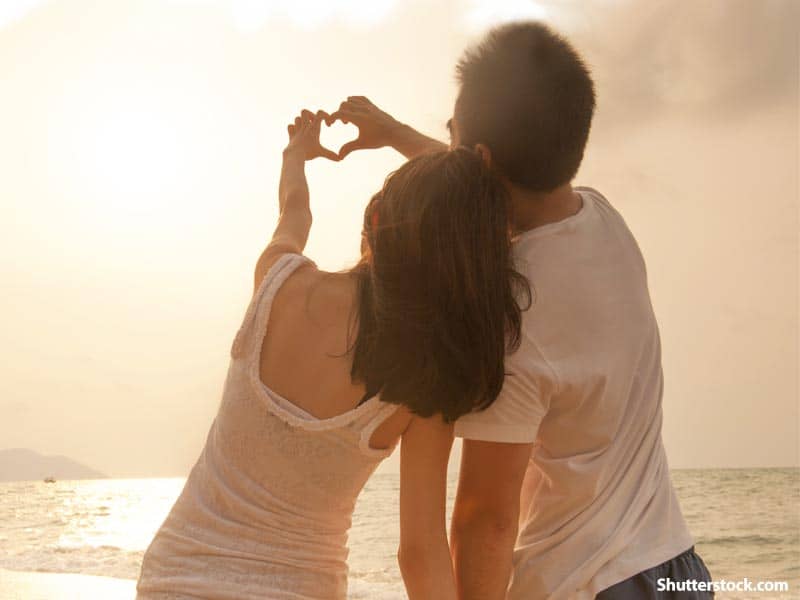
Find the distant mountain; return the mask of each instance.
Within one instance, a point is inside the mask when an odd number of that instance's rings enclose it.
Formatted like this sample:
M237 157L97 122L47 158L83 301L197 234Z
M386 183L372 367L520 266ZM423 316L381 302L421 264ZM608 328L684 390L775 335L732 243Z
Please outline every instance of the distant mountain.
M43 480L47 477L53 477L58 480L107 478L107 476L64 456L46 456L29 449L17 448L13 449L0 450L0 481Z

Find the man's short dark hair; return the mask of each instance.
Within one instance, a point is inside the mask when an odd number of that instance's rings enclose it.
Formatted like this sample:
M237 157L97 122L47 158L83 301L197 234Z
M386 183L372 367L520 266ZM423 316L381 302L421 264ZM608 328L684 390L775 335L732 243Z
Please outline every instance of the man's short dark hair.
M461 88L455 111L461 144L484 143L491 151L493 160L499 171L515 184L534 191L550 191L572 180L580 165L588 136L595 105L594 86L587 67L570 43L545 25L535 22L521 22L501 26L491 30L478 45L466 51L457 65L457 75Z

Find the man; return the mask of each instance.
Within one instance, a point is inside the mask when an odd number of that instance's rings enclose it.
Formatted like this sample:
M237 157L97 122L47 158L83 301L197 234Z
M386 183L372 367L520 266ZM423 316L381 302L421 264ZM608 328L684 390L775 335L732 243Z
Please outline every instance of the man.
M516 23L495 29L476 47L466 52L458 65L460 88L450 126L452 144L473 147L500 173L512 197L517 268L530 280L534 302L523 318L522 346L506 360L507 377L500 397L486 410L465 416L456 423L456 434L464 439L460 479L451 528L451 543L460 596L465 600L612 599L673 598L667 579L709 581L710 575L695 550L671 484L661 436L662 377L659 334L648 292L645 265L635 240L619 214L597 190L570 186L582 160L595 105L595 89L585 64L567 41L540 23ZM341 149L340 158L357 149L391 145L408 157L443 146L393 119L362 97L350 97L332 117L357 124L361 135ZM709 598L713 593L681 593L680 598Z

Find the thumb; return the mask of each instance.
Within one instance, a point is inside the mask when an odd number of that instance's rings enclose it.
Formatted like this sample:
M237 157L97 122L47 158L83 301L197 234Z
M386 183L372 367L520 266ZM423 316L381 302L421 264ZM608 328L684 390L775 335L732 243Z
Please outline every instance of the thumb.
M339 152L339 158L343 159L350 153L355 150L362 149L359 138L346 143L342 146Z
M322 157L332 161L337 162L341 160L341 157L334 152L326 148L321 147L319 155Z

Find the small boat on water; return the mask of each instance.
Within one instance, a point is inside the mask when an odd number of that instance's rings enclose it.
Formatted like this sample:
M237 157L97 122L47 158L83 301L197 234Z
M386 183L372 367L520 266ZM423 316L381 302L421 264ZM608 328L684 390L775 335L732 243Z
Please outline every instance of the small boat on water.
M45 484L46 483L55 483L56 481L55 477L51 476L49 476L44 479Z

